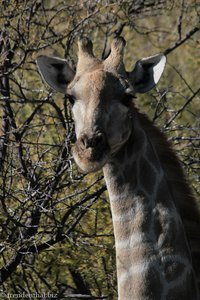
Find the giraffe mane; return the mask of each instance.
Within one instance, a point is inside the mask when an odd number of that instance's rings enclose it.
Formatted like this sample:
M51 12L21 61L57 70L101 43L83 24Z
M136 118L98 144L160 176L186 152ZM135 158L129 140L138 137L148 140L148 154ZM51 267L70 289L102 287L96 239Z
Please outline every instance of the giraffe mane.
M142 113L138 112L138 109L133 106L132 110L137 111L139 118L144 130L150 138L155 147L160 161L162 161L162 165L166 173L168 185L169 185L172 192L173 199L182 220L189 245L191 251L192 259L193 266L197 276L198 282L200 286L200 212L197 201L194 196L190 187L187 181L179 160L166 136L149 120L147 116Z

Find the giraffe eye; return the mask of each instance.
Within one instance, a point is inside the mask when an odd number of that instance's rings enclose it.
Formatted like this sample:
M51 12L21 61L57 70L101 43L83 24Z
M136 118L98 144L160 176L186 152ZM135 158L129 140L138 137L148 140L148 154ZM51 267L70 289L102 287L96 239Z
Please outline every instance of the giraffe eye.
M72 107L74 105L75 101L75 97L71 95L69 95L68 98L71 105Z

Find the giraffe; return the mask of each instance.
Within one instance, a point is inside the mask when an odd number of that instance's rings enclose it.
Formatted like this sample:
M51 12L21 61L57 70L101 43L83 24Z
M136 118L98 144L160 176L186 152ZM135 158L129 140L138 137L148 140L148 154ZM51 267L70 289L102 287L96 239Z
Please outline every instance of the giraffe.
M166 59L163 54L159 54L138 60L132 72L126 72L123 60L125 41L122 37L115 38L111 44L111 52L106 59L100 60L94 56L92 43L90 39L85 37L78 40L78 59L76 73L65 60L54 57L42 56L37 57L37 64L42 77L54 90L68 95L75 123L76 141L72 151L74 159L80 169L85 173L94 172L102 168L106 183L110 200L115 240L118 292L118 300L199 300L200 254L199 256L200 227L199 214L196 203L187 184L179 162L173 150L160 130L143 114L134 105L135 94L148 92L157 84L164 70Z

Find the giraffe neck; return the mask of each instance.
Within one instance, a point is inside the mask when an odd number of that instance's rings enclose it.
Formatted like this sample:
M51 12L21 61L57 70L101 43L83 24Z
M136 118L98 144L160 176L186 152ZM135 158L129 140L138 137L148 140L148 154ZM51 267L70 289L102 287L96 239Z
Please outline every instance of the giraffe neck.
M104 174L110 199L114 230L116 249L116 255L118 286L118 296L120 300L155 299L153 300L172 299L176 300L181 299L198 299L196 287L189 249L181 219L179 215L174 202L173 195L170 191L165 171L160 160L159 155L156 151L156 147L151 140L152 136L146 133L141 123L141 119L138 114L134 119L134 129L129 139L122 149L110 161L104 168Z

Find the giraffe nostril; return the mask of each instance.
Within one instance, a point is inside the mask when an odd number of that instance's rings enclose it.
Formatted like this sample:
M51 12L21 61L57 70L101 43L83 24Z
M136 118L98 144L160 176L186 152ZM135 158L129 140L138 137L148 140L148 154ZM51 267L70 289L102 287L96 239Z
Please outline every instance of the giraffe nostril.
M88 139L89 138L85 135L82 135L79 140L79 146L81 150L85 150L83 149L87 148L88 141L87 143Z
M82 135L79 141L79 145L81 150L84 150L88 148L96 148L101 145L105 142L105 137L103 133L98 133L93 136L89 138L88 136L84 134L83 137Z

